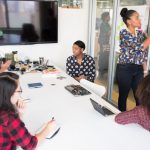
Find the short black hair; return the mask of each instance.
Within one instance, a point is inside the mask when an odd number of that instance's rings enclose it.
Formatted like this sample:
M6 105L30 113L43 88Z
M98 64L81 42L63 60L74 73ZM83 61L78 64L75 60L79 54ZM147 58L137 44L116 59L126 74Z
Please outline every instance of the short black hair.
M83 41L79 40L73 43L74 44L80 47L81 48L85 49L85 45Z
M148 75L142 80L141 81L138 87L136 92L136 96L137 96L140 102L140 104L147 108L149 115L150 117L150 74Z
M12 112L16 113L17 112L15 108L11 102L11 98L17 88L18 85L16 81L13 79L7 76L3 76L3 78L1 75L0 80L0 110L3 111Z
M127 20L131 19L130 18L133 14L134 13L137 11L133 10L128 10L127 8L123 8L120 13L120 14L122 18L124 23L128 26L127 21Z
M19 78L19 75L15 73L11 72L2 72L1 74L0 72L0 77L3 76L8 76L16 80L20 79Z

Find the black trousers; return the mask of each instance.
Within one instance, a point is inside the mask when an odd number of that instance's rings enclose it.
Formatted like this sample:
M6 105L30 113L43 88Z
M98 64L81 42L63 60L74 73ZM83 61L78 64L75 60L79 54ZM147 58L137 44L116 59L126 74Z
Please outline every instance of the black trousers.
M134 97L136 101L136 105L139 105L139 101L135 94L137 88L139 83L143 78L144 74L143 73L143 67L142 65L130 64L117 64L116 75L118 84L119 92L118 105L118 109L121 111L126 111L126 105L127 99L130 89L134 90L133 91Z

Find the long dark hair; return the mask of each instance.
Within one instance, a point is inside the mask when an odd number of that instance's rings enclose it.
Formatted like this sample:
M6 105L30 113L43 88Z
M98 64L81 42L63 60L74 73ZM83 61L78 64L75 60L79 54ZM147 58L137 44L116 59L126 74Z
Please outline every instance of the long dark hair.
M149 116L150 116L150 74L146 76L140 83L136 92L136 95L140 101L141 105L147 108Z
M0 72L0 77L3 76L8 76L16 80L19 80L19 75L15 73L11 72L2 72L1 74Z
M127 8L123 8L120 13L120 14L122 18L124 23L128 26L127 21L127 20L131 19L130 18L133 14L134 13L137 11L133 10L128 10Z
M13 79L7 76L4 76L0 77L0 111L7 111L8 113L10 112L17 113L15 108L11 102L11 97L14 93L17 88L18 85L16 81Z

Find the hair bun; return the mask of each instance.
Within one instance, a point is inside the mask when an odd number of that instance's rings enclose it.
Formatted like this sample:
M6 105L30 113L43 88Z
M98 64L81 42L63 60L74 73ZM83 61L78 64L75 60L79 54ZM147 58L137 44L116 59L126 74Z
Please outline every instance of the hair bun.
M128 9L127 8L123 8L120 13L121 17L124 17L122 18L126 17Z

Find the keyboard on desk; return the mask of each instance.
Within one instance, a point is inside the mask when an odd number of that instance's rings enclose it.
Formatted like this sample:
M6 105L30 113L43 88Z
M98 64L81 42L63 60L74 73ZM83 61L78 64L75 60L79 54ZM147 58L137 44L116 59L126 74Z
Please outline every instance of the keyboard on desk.
M83 86L77 85L72 84L70 85L65 86L66 91L67 90L75 96L80 96L87 95L91 94L89 91L82 87Z

